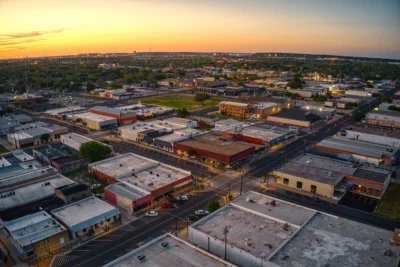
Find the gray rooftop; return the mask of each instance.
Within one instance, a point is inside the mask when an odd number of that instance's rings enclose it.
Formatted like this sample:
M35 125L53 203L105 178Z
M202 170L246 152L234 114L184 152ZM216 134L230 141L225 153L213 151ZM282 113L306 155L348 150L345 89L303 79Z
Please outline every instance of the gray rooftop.
M106 187L107 190L113 192L118 195L122 197L126 198L130 200L134 200L139 199L148 194L148 193L141 191L140 191L126 183L122 182L117 182L119 183L113 183Z
M132 111L120 109L108 107L106 106L96 106L89 109L89 113L91 109L92 110L103 112L115 115L126 114L134 114L134 112Z
M348 162L329 158L311 154L306 153L299 156L292 160L292 161L297 163L315 167L327 170L351 175L352 174L357 170L357 167L353 166L353 163Z
M330 171L326 169L320 168L305 164L301 164L294 161L290 161L282 167L275 171L277 172L304 178L305 179L312 180L321 183L332 185L334 186L337 185L344 176L342 172Z
M398 248L388 245L393 233L389 231L353 221L338 217L321 214L316 214L308 224L303 227L297 235L271 259L273 263L286 267L323 266L342 266L353 267L358 266L362 267L371 266L396 266L398 258L397 256ZM384 256L384 251L390 248L395 254L391 256ZM287 258L283 260L285 254Z
M5 222L4 221L4 225L8 230L16 241L23 246L27 246L31 244L50 237L56 234L66 230L66 228L64 227L44 211L41 211L36 213L24 216L11 221Z
M394 154L397 150L392 147L374 144L363 142L351 140L340 139L336 138L329 137L318 143L318 146L323 147L330 149L339 150L357 154L369 157L380 158L385 154ZM391 148L394 151L390 151Z
M212 267L235 266L198 248L170 234L166 234L154 239L148 243L105 265L102 267L122 267L141 266L162 267L166 266L171 267L175 266L196 267ZM137 256L143 255L147 258L142 262L138 261ZM165 248L161 246L161 243L168 243L168 246Z

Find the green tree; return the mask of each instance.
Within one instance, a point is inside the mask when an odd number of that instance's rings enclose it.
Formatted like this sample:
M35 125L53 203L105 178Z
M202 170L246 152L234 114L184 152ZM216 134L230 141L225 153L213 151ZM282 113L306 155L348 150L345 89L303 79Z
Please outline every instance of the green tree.
M84 144L80 147L80 154L82 158L88 158L93 162L101 159L106 157L107 156L112 152L110 147L99 142L95 141L91 141Z
M386 103L392 103L392 101L391 97L387 96L386 96L382 98L382 101Z
M196 151L194 150L188 150L187 152L188 156L190 156L191 157L196 155Z
M400 111L400 107L397 107L396 105L392 105L388 107L388 110L395 111Z
M185 108L179 108L181 109L177 109L177 116L183 118L187 116L188 114L189 116L189 113L187 109Z
M292 89L296 89L301 88L303 83L304 83L300 77L301 76L296 75L292 80L287 83L288 84L286 85Z
M47 133L43 134L42 134L40 138L43 142L44 141L48 142L49 138L50 140L51 135Z
M118 89L122 88L122 85L120 83L116 82L112 82L111 84L111 88L114 89Z
M323 95L318 95L313 99L318 102L323 102L327 101L327 96Z
M193 99L194 101L202 103L200 104L203 105L204 101L205 101L211 98L212 97L208 94L204 93L196 93L196 94Z
M210 200L212 201L208 202L207 206L207 210L210 212L212 212L220 208L220 206L219 202L215 200Z
M365 116L363 113L359 112L355 112L354 115L354 117L355 121L360 122Z

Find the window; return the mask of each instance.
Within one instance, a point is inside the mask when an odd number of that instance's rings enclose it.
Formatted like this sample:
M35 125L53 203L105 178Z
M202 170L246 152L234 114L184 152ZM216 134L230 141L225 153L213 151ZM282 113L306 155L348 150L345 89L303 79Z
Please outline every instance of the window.
M283 180L283 184L286 185L290 184L289 183L289 179L288 178L284 178Z
M297 182L297 188L302 189L302 182Z
M61 239L60 237L60 244L64 244L65 241L63 236Z
M100 225L103 225L105 223L102 221L100 221Z
M110 222L111 219L109 218L105 219L108 221L106 222Z
M316 193L317 190L317 186L313 185L311 185L311 190L309 190L313 193Z
M81 230L83 231L81 232L86 233L87 229L85 228Z

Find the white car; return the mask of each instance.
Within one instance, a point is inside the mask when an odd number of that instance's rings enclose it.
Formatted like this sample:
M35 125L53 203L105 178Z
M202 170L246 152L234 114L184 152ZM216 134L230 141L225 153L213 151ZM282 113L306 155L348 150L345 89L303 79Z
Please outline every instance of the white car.
M205 210L197 210L196 212L195 210L195 215L204 216L209 214L209 212Z
M179 196L175 198L177 199L175 200L180 201L188 201L189 200L187 196Z
M158 212L154 211L148 211L150 212L146 212L145 215L147 217L157 217L158 216Z
M98 188L102 186L101 184L94 184L89 188L94 189Z

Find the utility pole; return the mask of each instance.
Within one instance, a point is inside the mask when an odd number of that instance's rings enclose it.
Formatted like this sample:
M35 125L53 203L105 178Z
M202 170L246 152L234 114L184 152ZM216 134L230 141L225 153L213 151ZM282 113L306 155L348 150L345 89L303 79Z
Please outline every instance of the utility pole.
M242 190L244 175L244 169L243 171L241 180L240 189L240 197L242 194Z
M175 234L177 237L178 229L178 217L175 217L175 227L176 229Z
M227 260L227 235L229 231L228 226L225 226L223 230L224 236L224 260Z

